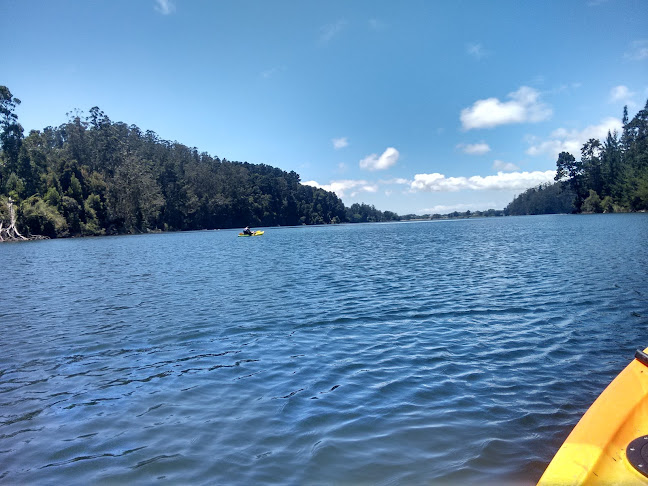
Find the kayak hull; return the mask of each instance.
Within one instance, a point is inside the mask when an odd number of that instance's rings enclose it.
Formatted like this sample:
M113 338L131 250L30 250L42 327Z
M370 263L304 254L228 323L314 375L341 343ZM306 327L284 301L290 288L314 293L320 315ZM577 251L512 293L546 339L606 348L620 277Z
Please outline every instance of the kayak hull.
M240 233L239 232L238 237L247 237L258 236L262 236L264 233L264 231L255 231L253 234L249 235L249 234Z
M639 471L646 466L639 460L634 460L644 449L640 443L641 451L637 451L637 444L643 441L648 445L648 361L646 357L647 348L644 352L638 351L635 359L613 380L592 405L572 431L556 454L538 483L540 485L625 484L648 484L648 477Z

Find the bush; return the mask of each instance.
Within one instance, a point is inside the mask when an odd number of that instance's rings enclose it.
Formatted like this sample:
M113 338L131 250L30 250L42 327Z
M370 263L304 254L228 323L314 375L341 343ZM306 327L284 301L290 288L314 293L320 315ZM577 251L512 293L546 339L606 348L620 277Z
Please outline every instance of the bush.
M65 218L58 212L56 208L47 204L37 196L32 196L21 203L22 222L22 226L24 226L29 234L47 236L51 238L68 235L68 227Z
M589 191L589 195L584 201L581 207L581 211L587 213L599 213L603 212L603 208L600 197L598 195L594 190L590 189Z
M615 206L611 197L609 196L605 196L601 202L602 211L605 213L611 213L616 212L615 210Z

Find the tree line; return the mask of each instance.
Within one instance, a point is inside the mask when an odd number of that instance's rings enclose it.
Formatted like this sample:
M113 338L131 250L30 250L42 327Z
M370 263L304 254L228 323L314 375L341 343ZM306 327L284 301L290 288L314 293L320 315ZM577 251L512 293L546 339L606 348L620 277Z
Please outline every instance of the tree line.
M608 131L606 140L589 139L582 147L579 161L569 152L561 152L558 157L555 183L532 188L517 196L504 211L510 215L561 213L589 213L643 211L648 210L648 100L645 106L629 121L627 105L624 108L622 120L623 126L621 134Z
M31 131L26 137L14 111L20 102L5 85L0 87L0 221L9 226L9 207L15 208L15 225L23 234L56 237L224 228L248 226L304 225L395 220L399 215L388 211L382 212L367 204L354 204L349 208L332 192L302 184L298 174L263 164L229 161L178 143L160 139L154 131L143 131L136 126L113 121L96 106L85 116L79 112L68 114L69 120L60 126Z
M559 182L550 183L548 182L535 187L530 188L518 195L509 203L505 209L506 215L528 215L551 214L567 214L575 212L575 208L573 203L575 195L568 185L564 185Z
M500 217L505 215L503 210L490 209L483 211L472 211L468 210L463 212L455 211L445 214L436 213L432 214L417 215L415 214L408 214L400 216L400 220L406 221L419 220L435 220L458 219L480 218L489 217Z

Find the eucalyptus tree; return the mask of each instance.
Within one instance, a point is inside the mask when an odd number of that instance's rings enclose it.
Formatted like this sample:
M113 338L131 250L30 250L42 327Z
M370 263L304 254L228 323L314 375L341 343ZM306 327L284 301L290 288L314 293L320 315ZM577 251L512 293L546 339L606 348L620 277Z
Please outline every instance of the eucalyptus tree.
M585 178L585 184L588 190L592 190L599 195L603 194L604 182L600 155L602 151L602 143L598 140L591 137L583 146L581 150L581 162Z
M18 122L18 117L14 110L21 102L18 98L14 97L9 89L5 86L0 86L0 145L6 160L4 170L0 172L0 183L4 182L2 172L4 172L4 177L8 177L9 174L16 171L21 146L23 137L23 128Z

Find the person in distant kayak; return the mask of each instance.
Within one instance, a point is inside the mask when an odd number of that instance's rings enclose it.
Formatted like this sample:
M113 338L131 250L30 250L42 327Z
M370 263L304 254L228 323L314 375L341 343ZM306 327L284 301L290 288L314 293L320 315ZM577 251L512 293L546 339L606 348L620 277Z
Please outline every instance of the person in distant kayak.
M253 233L248 226L246 226L243 232L243 234L250 235L254 234Z

